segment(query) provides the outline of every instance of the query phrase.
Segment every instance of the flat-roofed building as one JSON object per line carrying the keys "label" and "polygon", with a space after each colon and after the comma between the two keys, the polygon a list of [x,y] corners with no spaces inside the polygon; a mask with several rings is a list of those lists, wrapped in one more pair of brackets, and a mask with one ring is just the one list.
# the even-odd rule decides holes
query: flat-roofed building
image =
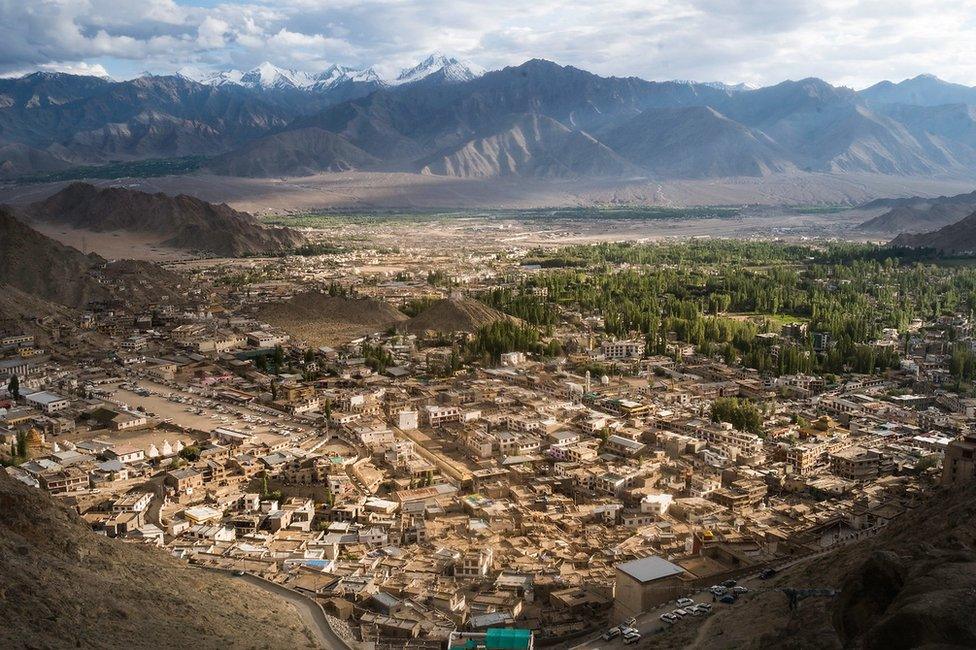
{"label": "flat-roofed building", "polygon": [[616,571],[614,594],[614,620],[620,620],[649,611],[664,603],[684,595],[689,589],[688,581],[692,578],[683,568],[661,557],[649,556],[620,564],[615,567]]}

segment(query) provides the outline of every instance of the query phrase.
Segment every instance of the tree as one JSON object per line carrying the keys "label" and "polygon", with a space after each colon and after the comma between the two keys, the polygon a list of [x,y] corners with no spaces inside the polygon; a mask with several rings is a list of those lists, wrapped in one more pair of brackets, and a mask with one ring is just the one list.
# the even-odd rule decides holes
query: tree
{"label": "tree", "polygon": [[737,429],[761,435],[763,418],[755,404],[751,400],[734,398],[719,398],[714,401],[711,408],[711,419],[715,422],[725,422],[730,423]]}
{"label": "tree", "polygon": [[19,379],[17,375],[12,375],[8,383],[8,391],[15,399],[19,399],[20,395],[19,388]]}
{"label": "tree", "polygon": [[200,451],[198,447],[192,446],[185,447],[179,452],[179,456],[188,461],[193,462],[200,458]]}
{"label": "tree", "polygon": [[20,431],[17,435],[16,441],[17,447],[17,451],[16,456],[19,458],[26,459],[28,454],[28,437],[26,431]]}

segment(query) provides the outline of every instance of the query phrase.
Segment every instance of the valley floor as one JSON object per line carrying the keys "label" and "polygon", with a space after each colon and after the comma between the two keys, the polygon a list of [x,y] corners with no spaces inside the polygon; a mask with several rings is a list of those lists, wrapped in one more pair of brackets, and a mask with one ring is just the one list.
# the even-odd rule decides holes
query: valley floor
{"label": "valley floor", "polygon": [[[654,205],[658,206],[858,204],[874,198],[919,195],[949,195],[972,191],[975,179],[907,177],[864,174],[832,174],[808,173],[720,179],[658,180],[644,178],[607,180],[466,179],[443,176],[403,173],[346,172],[321,174],[304,178],[253,179],[216,176],[207,174],[91,181],[97,185],[122,185],[134,189],[172,194],[187,193],[212,202],[226,202],[234,208],[262,215],[335,208],[348,209],[417,208],[520,208],[606,205]],[[23,204],[47,197],[68,182],[0,187],[0,203]]]}

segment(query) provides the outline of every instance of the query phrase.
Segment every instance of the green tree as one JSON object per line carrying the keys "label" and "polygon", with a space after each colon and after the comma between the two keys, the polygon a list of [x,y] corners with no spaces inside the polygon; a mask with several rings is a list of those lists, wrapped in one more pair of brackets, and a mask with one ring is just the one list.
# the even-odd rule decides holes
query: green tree
{"label": "green tree", "polygon": [[19,399],[20,395],[19,386],[19,379],[17,375],[12,375],[8,383],[7,387],[8,391],[15,399]]}
{"label": "green tree", "polygon": [[737,429],[761,435],[763,418],[759,410],[753,402],[747,399],[731,398],[719,398],[714,401],[711,408],[711,419],[715,422],[726,422],[731,424]]}

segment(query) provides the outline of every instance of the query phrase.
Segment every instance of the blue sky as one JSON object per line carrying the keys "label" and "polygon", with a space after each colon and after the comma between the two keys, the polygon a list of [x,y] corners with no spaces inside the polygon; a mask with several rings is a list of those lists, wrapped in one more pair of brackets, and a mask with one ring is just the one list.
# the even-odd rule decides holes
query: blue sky
{"label": "blue sky", "polygon": [[538,56],[604,74],[635,75],[650,79],[687,79],[770,84],[786,78],[821,77],[831,82],[860,88],[883,78],[898,80],[928,71],[951,81],[976,85],[976,0],[949,1],[939,0],[590,0],[580,3],[551,0],[326,0],[249,0],[238,2],[211,0],[0,0],[0,74],[11,75],[39,69],[107,74],[121,79],[147,71],[166,74],[186,65],[206,69],[249,68],[265,60],[314,73],[333,63],[357,66],[376,65],[382,74],[392,74],[436,50],[466,58],[486,68],[498,68]]}

